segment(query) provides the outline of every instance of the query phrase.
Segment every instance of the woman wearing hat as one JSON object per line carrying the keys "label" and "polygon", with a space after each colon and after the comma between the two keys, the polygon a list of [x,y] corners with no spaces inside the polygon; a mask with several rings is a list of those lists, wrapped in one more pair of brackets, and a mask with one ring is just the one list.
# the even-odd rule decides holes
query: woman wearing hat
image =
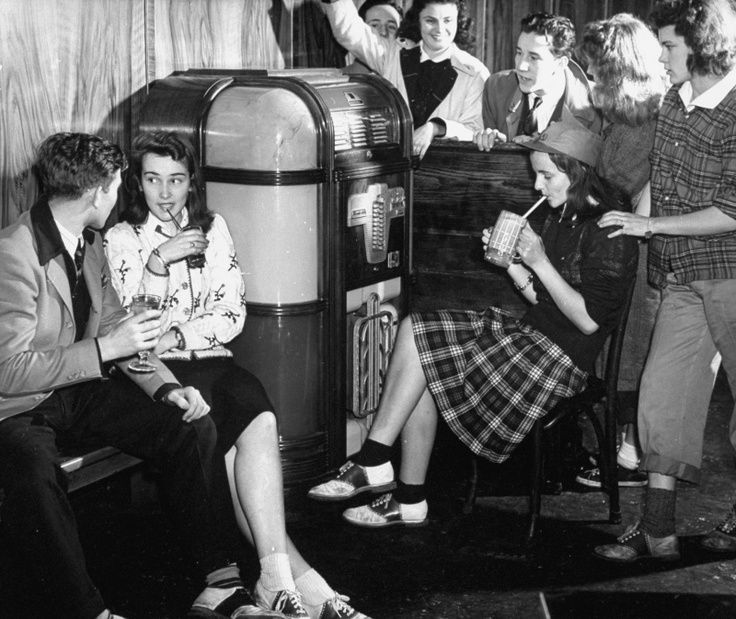
{"label": "woman wearing hat", "polygon": [[[559,401],[581,391],[604,340],[617,323],[624,300],[636,271],[638,243],[613,237],[595,223],[604,212],[622,206],[610,197],[616,195],[593,171],[600,151],[600,139],[568,115],[524,146],[530,149],[536,189],[545,197],[552,210],[539,236],[527,225],[522,229],[516,249],[522,261],[509,265],[507,273],[531,307],[519,321],[496,306],[483,311],[445,310],[410,314],[401,324],[379,408],[368,437],[358,454],[332,479],[310,490],[310,497],[320,500],[343,500],[364,492],[379,492],[396,486],[390,458],[395,440],[401,435],[401,467],[396,492],[378,497],[371,504],[346,510],[343,517],[359,526],[419,525],[426,522],[427,512],[424,484],[438,421],[440,417],[469,449],[495,463],[503,462],[542,416]],[[489,230],[483,230],[483,242],[488,243]]]}

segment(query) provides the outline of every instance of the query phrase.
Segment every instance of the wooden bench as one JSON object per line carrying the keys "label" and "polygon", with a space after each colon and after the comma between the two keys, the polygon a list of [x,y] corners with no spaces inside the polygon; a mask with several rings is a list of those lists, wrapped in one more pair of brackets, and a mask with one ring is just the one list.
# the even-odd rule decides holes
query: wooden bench
{"label": "wooden bench", "polygon": [[[137,466],[142,463],[140,459],[122,452],[116,448],[110,447],[104,447],[92,451],[62,456],[59,460],[61,469],[67,473],[69,481],[69,493],[77,490],[121,472]],[[0,504],[2,503],[3,495],[2,488],[0,488]]]}
{"label": "wooden bench", "polygon": [[136,466],[143,462],[138,458],[124,453],[114,447],[105,447],[77,455],[66,456],[60,459],[60,467],[67,473],[69,480],[69,491],[71,492],[107,478],[118,473]]}

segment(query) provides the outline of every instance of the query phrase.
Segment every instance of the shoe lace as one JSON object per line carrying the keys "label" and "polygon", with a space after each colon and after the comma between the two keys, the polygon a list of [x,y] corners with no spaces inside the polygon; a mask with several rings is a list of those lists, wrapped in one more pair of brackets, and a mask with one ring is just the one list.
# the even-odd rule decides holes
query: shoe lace
{"label": "shoe lace", "polygon": [[736,527],[736,505],[732,505],[731,509],[721,524],[717,527],[719,531],[729,534],[733,532]]}
{"label": "shoe lace", "polygon": [[349,460],[346,462],[340,467],[338,477],[339,478],[345,473],[351,469],[351,468],[356,465],[351,461]]}
{"label": "shoe lace", "polygon": [[386,493],[381,495],[371,503],[371,507],[383,507],[387,506],[392,497],[392,493]]}
{"label": "shoe lace", "polygon": [[332,606],[334,610],[340,614],[344,614],[348,615],[349,613],[353,612],[353,608],[347,603],[350,599],[348,596],[340,594],[336,592],[335,597],[329,602]]}
{"label": "shoe lace", "polygon": [[[306,617],[306,611],[302,603],[301,597],[298,592],[292,591],[284,590],[278,600],[274,610],[281,612],[287,610],[296,614],[304,614]],[[286,607],[288,603],[290,606]]]}

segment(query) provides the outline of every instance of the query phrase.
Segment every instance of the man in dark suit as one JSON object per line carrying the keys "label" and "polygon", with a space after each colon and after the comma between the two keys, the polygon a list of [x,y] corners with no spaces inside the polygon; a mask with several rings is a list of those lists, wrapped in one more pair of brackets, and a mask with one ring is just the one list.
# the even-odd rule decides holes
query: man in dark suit
{"label": "man in dark suit", "polygon": [[[7,546],[3,547],[3,561],[10,560],[27,590],[16,597],[39,601],[45,614],[76,619],[113,618],[87,571],[72,511],[66,493],[66,478],[56,463],[60,444],[91,448],[112,445],[156,464],[168,505],[196,566],[208,584],[192,608],[191,616],[226,617],[256,609],[240,582],[234,555],[239,543],[222,458],[216,456],[216,429],[207,415],[210,408],[196,389],[180,385],[170,371],[152,354],[157,370],[147,374],[131,374],[127,364],[137,352],[152,349],[159,339],[159,310],[127,315],[111,285],[100,233],[116,201],[126,158],[118,147],[98,137],[79,133],[63,133],[50,136],[39,148],[36,164],[43,193],[34,206],[0,234],[0,483],[5,495],[1,515]],[[21,609],[17,616],[33,616]]]}
{"label": "man in dark suit", "polygon": [[490,150],[496,142],[521,141],[544,130],[550,122],[560,120],[565,109],[587,128],[596,133],[601,131],[601,118],[590,102],[590,87],[585,73],[571,58],[575,43],[575,29],[569,18],[543,13],[533,13],[521,20],[521,31],[517,43],[514,69],[495,73],[486,82],[483,97],[483,121],[485,129],[475,135],[474,140],[480,150]]}

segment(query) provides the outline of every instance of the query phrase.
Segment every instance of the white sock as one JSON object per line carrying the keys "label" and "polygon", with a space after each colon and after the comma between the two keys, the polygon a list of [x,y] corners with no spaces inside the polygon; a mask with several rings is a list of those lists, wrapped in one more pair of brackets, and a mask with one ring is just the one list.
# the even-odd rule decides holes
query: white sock
{"label": "white sock", "polygon": [[403,503],[399,503],[401,515],[404,520],[422,520],[427,517],[428,507],[426,500],[424,500],[417,503],[407,504]]}
{"label": "white sock", "polygon": [[282,590],[295,591],[296,587],[291,570],[288,554],[284,553],[273,553],[260,558],[261,572],[259,580],[262,586],[273,593]]}
{"label": "white sock", "polygon": [[617,463],[624,468],[631,470],[637,469],[639,463],[639,459],[636,448],[635,446],[623,440],[617,454]]}
{"label": "white sock", "polygon": [[320,606],[325,602],[332,599],[336,596],[335,592],[318,572],[311,568],[303,574],[295,579],[296,586],[298,591],[302,596],[304,603],[310,606]]}

